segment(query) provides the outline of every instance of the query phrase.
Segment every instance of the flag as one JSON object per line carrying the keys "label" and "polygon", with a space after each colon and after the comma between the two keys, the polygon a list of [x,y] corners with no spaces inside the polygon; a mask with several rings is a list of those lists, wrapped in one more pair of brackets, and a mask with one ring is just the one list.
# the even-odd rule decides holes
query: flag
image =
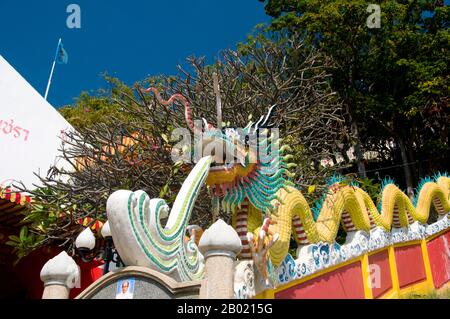
{"label": "flag", "polygon": [[56,56],[56,60],[58,64],[67,64],[68,60],[68,55],[66,51],[63,46],[62,42],[60,41],[58,45]]}

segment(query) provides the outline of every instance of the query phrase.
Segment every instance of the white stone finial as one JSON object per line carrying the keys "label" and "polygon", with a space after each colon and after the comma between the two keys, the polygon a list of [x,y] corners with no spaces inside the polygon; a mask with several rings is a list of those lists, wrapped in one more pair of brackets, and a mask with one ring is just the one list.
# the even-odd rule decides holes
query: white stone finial
{"label": "white stone finial", "polygon": [[95,237],[90,228],[88,227],[82,231],[77,237],[75,242],[75,246],[78,248],[86,248],[90,250],[94,249],[95,245]]}
{"label": "white stone finial", "polygon": [[45,286],[54,285],[61,285],[65,286],[70,289],[74,287],[79,281],[80,273],[78,265],[75,262],[64,250],[63,252],[48,261],[43,267],[41,271],[40,276],[41,280],[43,281]]}
{"label": "white stone finial", "polygon": [[221,219],[220,219],[205,231],[200,240],[199,245],[199,251],[203,254],[205,258],[212,255],[226,255],[235,258],[237,254],[241,251],[242,247],[241,241],[237,233],[231,226],[226,223]]}
{"label": "white stone finial", "polygon": [[109,221],[108,221],[102,226],[101,230],[101,234],[103,238],[109,237],[112,236],[111,233]]}

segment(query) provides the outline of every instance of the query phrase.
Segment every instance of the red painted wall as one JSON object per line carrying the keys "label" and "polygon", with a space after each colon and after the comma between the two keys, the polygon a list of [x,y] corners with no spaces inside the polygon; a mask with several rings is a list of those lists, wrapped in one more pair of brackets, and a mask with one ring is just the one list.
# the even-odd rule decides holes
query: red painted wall
{"label": "red painted wall", "polygon": [[422,281],[426,280],[426,276],[423,258],[420,244],[416,244],[416,245],[397,247],[394,248],[397,270],[400,289]]}
{"label": "red painted wall", "polygon": [[[276,299],[364,299],[364,290],[361,263],[357,261],[308,281],[275,294]],[[18,297],[25,293],[27,298],[38,299],[42,298],[43,284],[39,277],[40,271],[45,263],[61,251],[56,247],[48,247],[32,253],[21,261],[16,267],[6,270],[0,286],[0,296],[5,297]],[[426,280],[426,276],[420,243],[409,246],[398,247],[394,249],[400,287],[404,288],[410,285]],[[438,288],[450,280],[450,230],[448,232],[432,240],[427,245],[433,278],[435,287]],[[392,288],[392,280],[389,265],[389,259],[387,249],[369,256],[369,265],[379,265],[381,276],[380,287],[372,287],[374,299],[380,297]],[[81,288],[72,289],[70,296],[72,299],[102,275],[101,262],[85,263],[77,259],[76,261],[81,270]]]}
{"label": "red painted wall", "polygon": [[81,278],[80,287],[72,289],[69,296],[72,300],[74,298],[88,287],[95,281],[101,277],[103,272],[103,268],[98,267],[104,263],[99,261],[94,261],[90,263],[85,263],[78,258],[74,260],[80,267],[80,274]]}
{"label": "red painted wall", "polygon": [[444,284],[450,280],[450,230],[448,232],[442,235],[435,238],[429,242],[427,244],[428,253],[429,257],[433,281],[435,288],[441,288]]}
{"label": "red painted wall", "polygon": [[31,253],[20,261],[16,266],[12,268],[13,272],[20,278],[20,280],[24,285],[26,289],[26,299],[41,299],[43,291],[43,283],[40,279],[40,272],[42,268],[48,260],[52,258],[61,252],[61,249],[57,247],[44,247]]}
{"label": "red painted wall", "polygon": [[[3,298],[17,298],[38,299],[42,299],[43,289],[43,283],[40,278],[40,272],[42,268],[47,261],[60,253],[61,249],[58,247],[45,247],[31,253],[20,261],[16,266],[3,271],[5,274],[15,278],[14,280],[0,282],[0,295]],[[97,262],[85,263],[80,260],[76,259],[76,263],[80,266],[81,276],[81,288],[71,289],[70,298],[74,298],[76,296],[102,275],[102,269],[97,267],[103,262]],[[17,289],[23,290],[19,297]]]}
{"label": "red painted wall", "polygon": [[[371,267],[370,272],[372,287],[372,293],[374,298],[380,297],[392,289],[392,280],[389,262],[388,250],[384,250],[369,256],[369,265],[375,265],[379,267]],[[378,278],[374,278],[378,274]]]}
{"label": "red painted wall", "polygon": [[364,290],[361,263],[358,261],[313,279],[275,294],[275,299],[362,299],[365,297]]}

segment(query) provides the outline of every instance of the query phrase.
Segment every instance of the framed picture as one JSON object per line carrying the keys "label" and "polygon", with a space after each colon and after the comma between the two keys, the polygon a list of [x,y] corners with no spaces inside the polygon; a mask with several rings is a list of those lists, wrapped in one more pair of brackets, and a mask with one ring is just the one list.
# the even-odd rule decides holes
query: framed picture
{"label": "framed picture", "polygon": [[116,299],[133,299],[135,284],[135,279],[133,278],[127,278],[118,281],[116,291]]}

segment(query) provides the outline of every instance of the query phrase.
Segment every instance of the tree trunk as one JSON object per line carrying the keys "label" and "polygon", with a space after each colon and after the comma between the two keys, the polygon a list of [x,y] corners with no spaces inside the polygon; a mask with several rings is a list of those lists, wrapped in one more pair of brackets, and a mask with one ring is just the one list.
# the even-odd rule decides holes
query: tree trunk
{"label": "tree trunk", "polygon": [[397,141],[400,149],[402,161],[406,184],[407,186],[407,193],[408,197],[412,200],[414,196],[413,186],[411,173],[410,168],[408,162],[407,152],[406,149],[403,139],[399,136],[397,136]]}
{"label": "tree trunk", "polygon": [[354,147],[354,151],[357,163],[358,171],[360,178],[366,178],[366,171],[364,162],[364,158],[361,149],[361,145],[359,135],[359,133],[356,121],[352,120],[351,125],[351,131],[353,136],[356,140],[356,143],[352,146]]}
{"label": "tree trunk", "polygon": [[412,184],[415,185],[418,181],[420,177],[420,167],[416,164],[416,160],[415,155],[413,151],[413,142],[409,143],[408,144],[407,150],[409,158],[409,159],[411,162],[410,168],[412,179]]}
{"label": "tree trunk", "polygon": [[[349,103],[347,105],[347,111],[350,116],[350,124],[351,132],[353,136],[356,140],[354,147],[354,151],[357,163],[358,171],[359,175],[362,179],[366,178],[366,171],[363,154],[361,149],[361,145],[358,127],[357,122],[354,118],[354,114],[351,110],[350,105],[352,105],[356,108],[357,104],[356,100],[351,103],[349,99]],[[350,65],[349,74],[349,86],[348,88],[350,93],[354,86],[355,74],[355,70],[354,66],[357,59],[358,54],[356,46],[352,44],[351,46],[352,50],[352,57]]]}

